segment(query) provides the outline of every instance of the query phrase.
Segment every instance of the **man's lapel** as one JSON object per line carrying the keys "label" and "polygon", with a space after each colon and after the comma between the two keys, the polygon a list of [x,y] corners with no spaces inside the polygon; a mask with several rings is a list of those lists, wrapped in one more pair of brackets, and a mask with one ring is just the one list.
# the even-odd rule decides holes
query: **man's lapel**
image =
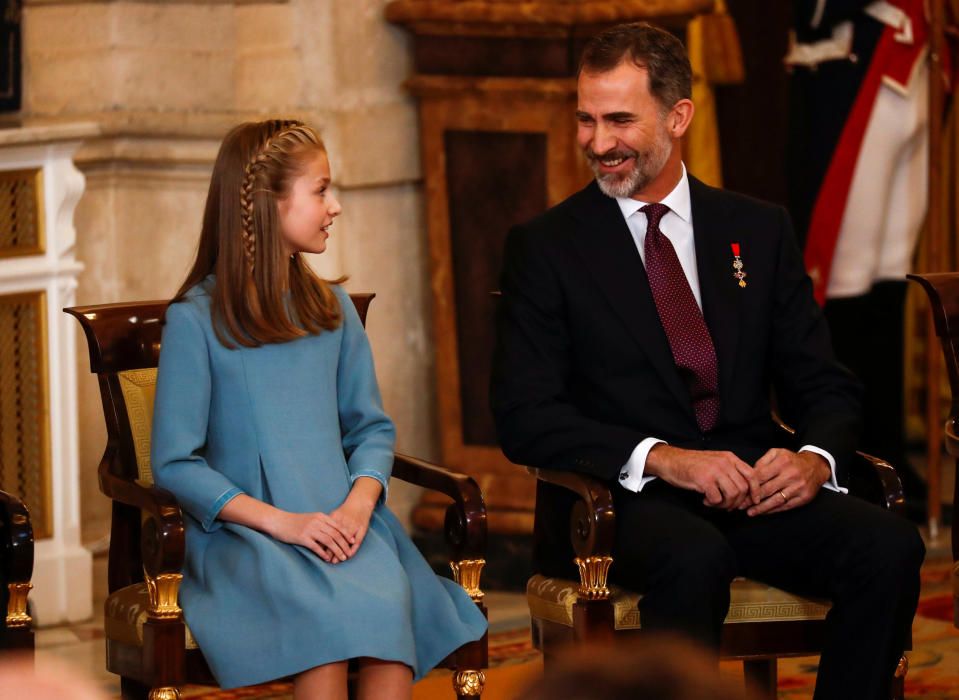
{"label": "man's lapel", "polygon": [[643,263],[621,211],[615,200],[602,194],[595,182],[581,193],[573,212],[574,217],[577,221],[577,233],[573,241],[585,265],[606,297],[614,314],[619,317],[681,405],[686,406],[690,415],[694,419],[689,391],[678,372],[654,302]]}
{"label": "man's lapel", "polygon": [[719,372],[719,397],[728,396],[733,389],[733,376],[741,327],[740,306],[744,291],[734,277],[732,243],[738,242],[737,233],[721,191],[709,187],[690,175],[689,181],[697,265],[704,316],[716,349]]}

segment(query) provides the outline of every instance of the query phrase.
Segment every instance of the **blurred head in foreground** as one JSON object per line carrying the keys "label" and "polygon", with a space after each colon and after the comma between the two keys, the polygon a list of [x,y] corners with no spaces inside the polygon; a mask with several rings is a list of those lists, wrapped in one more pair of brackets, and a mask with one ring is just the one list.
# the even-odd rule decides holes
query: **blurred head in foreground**
{"label": "blurred head in foreground", "polygon": [[523,700],[668,700],[747,700],[748,696],[739,688],[721,680],[715,659],[690,642],[675,637],[651,635],[635,641],[618,642],[614,645],[588,646],[568,650],[552,661],[546,673],[517,697]]}
{"label": "blurred head in foreground", "polygon": [[72,667],[62,663],[46,660],[37,665],[25,655],[5,657],[0,663],[0,698],[32,700],[107,700],[107,695],[100,691],[95,683]]}

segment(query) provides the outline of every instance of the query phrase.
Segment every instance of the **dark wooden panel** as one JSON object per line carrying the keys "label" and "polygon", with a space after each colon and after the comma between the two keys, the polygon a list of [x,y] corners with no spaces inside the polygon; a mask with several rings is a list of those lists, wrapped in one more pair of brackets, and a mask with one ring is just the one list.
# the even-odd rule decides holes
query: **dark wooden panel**
{"label": "dark wooden panel", "polygon": [[747,80],[741,85],[717,87],[716,97],[721,146],[724,187],[785,205],[787,201],[786,145],[788,133],[789,102],[788,83],[783,61],[788,45],[788,35],[792,19],[792,3],[763,0],[728,0],[727,5],[736,22],[741,42]]}
{"label": "dark wooden panel", "polygon": [[21,24],[21,13],[20,4],[12,0],[0,0],[0,112],[18,112],[21,106],[22,88]]}
{"label": "dark wooden panel", "polygon": [[417,36],[414,42],[414,65],[417,74],[428,74],[482,76],[567,77],[575,74],[576,67],[571,40],[567,38],[488,37],[453,36]]}
{"label": "dark wooden panel", "polygon": [[446,161],[451,244],[456,313],[463,442],[469,445],[497,445],[488,398],[490,368],[494,338],[494,300],[490,293],[498,288],[503,246],[509,226],[532,218],[543,211],[547,206],[546,157],[547,140],[545,134],[466,131],[447,131],[444,136]]}

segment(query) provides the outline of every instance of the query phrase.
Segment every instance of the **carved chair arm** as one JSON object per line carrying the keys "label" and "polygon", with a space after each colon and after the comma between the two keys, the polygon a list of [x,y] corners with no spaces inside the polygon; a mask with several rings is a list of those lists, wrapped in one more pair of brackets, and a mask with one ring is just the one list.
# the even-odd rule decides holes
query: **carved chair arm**
{"label": "carved chair arm", "polygon": [[392,476],[406,482],[447,495],[454,500],[446,512],[445,534],[454,559],[485,557],[487,541],[487,519],[485,503],[481,491],[473,478],[406,455],[395,454]]}
{"label": "carved chair arm", "polygon": [[528,468],[529,472],[539,480],[563,487],[576,494],[579,498],[572,511],[570,523],[570,535],[574,550],[578,557],[610,556],[615,537],[615,515],[612,494],[608,486],[599,480],[579,473],[533,468]]}
{"label": "carved chair arm", "polygon": [[883,494],[884,505],[889,511],[900,512],[904,509],[905,503],[901,482],[895,468],[889,463],[881,459],[858,450],[856,453],[857,461],[872,469],[880,482]]}
{"label": "carved chair arm", "polygon": [[450,563],[455,579],[476,602],[481,601],[483,594],[480,588],[480,574],[484,565],[487,542],[487,512],[481,490],[473,478],[406,455],[394,454],[392,476],[406,482],[448,495],[454,501],[446,510],[444,536],[450,552]]}
{"label": "carved chair arm", "polygon": [[34,542],[33,531],[28,512],[24,504],[13,495],[0,491],[0,520],[3,524],[2,557],[2,563],[7,583],[9,595],[7,609],[5,613],[5,627],[10,628],[30,627],[32,620],[27,610],[27,596],[32,587],[31,580],[34,562]]}
{"label": "carved chair arm", "polygon": [[146,514],[141,530],[141,556],[145,573],[149,577],[156,577],[165,574],[180,574],[184,561],[185,549],[184,526],[182,512],[173,494],[156,486],[145,486],[117,476],[105,470],[100,470],[100,491],[113,500],[139,509]]}
{"label": "carved chair arm", "polygon": [[957,423],[959,423],[959,416],[950,416],[947,420],[944,427],[944,445],[949,455],[953,457],[959,458],[959,430],[957,430]]}
{"label": "carved chair arm", "polygon": [[[855,451],[856,459],[852,465],[854,469],[857,463],[866,467],[878,478],[882,492],[884,507],[894,512],[901,512],[904,508],[905,502],[901,482],[895,469],[892,465],[884,460],[860,451]],[[783,422],[777,413],[773,411],[772,416],[773,420],[779,427],[790,435],[796,435],[795,429]]]}
{"label": "carved chair arm", "polygon": [[607,585],[608,571],[613,562],[612,549],[615,537],[615,513],[611,491],[605,484],[594,478],[578,473],[532,468],[528,468],[529,472],[538,479],[570,490],[579,497],[572,509],[570,519],[570,538],[576,555],[574,562],[578,567],[580,579],[580,600],[606,600],[610,594]]}

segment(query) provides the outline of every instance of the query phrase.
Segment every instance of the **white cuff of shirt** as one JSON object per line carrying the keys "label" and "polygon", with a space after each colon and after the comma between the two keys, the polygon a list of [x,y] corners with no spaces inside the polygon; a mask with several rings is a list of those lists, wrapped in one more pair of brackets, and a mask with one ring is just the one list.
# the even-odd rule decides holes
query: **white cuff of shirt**
{"label": "white cuff of shirt", "polygon": [[838,492],[844,494],[848,494],[848,488],[839,486],[836,475],[836,465],[835,460],[831,454],[822,449],[812,445],[805,445],[799,449],[799,452],[808,451],[820,455],[827,461],[830,467],[831,475],[830,480],[823,484],[823,488]]}
{"label": "white cuff of shirt", "polygon": [[619,479],[621,486],[633,492],[640,492],[647,483],[655,479],[655,476],[644,476],[645,465],[650,450],[657,444],[668,444],[663,440],[650,437],[641,441],[632,452],[629,459],[620,472]]}

